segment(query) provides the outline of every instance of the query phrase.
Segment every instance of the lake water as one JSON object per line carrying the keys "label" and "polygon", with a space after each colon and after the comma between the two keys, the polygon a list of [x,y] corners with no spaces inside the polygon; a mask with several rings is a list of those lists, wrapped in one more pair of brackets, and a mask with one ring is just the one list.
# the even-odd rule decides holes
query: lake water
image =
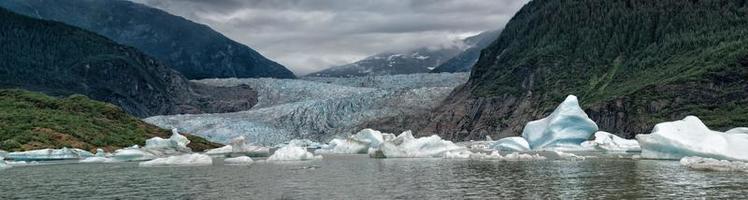
{"label": "lake water", "polygon": [[557,160],[512,162],[433,159],[371,159],[364,155],[350,156],[328,156],[318,161],[277,163],[257,162],[248,166],[224,166],[219,159],[210,167],[173,167],[141,168],[135,163],[103,164],[66,164],[16,167],[0,171],[0,199],[329,199],[545,199],[550,198],[570,199],[673,198],[748,199],[748,173],[709,172],[688,170],[675,161],[617,159]]}

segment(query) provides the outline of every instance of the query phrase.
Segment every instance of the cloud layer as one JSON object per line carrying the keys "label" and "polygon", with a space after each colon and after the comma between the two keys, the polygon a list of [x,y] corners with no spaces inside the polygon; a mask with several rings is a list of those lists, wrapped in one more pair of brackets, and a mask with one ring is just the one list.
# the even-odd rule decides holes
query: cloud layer
{"label": "cloud layer", "polygon": [[209,0],[132,0],[208,25],[232,39],[250,46],[264,55],[286,66],[297,74],[302,75],[336,65],[346,64],[380,52],[407,50],[420,47],[433,47],[448,45],[456,40],[484,31],[502,28],[509,20],[528,0]]}

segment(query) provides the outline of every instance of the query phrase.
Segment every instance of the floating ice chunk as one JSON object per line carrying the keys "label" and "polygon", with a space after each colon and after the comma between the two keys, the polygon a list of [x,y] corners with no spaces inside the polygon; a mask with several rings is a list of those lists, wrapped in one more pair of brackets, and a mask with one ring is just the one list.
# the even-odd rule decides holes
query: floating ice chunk
{"label": "floating ice chunk", "polygon": [[102,157],[94,156],[96,157],[90,157],[83,159],[78,162],[82,163],[105,163],[118,162],[118,160],[112,158]]}
{"label": "floating ice chunk", "polygon": [[468,151],[456,151],[454,152],[446,152],[443,157],[449,159],[469,159],[470,157],[473,153],[472,153]]}
{"label": "floating ice chunk", "polygon": [[246,139],[244,136],[241,136],[231,139],[230,144],[232,148],[232,152],[242,152],[244,149],[246,143]]}
{"label": "floating ice chunk", "polygon": [[112,158],[118,161],[139,161],[150,160],[156,158],[154,154],[147,152],[140,148],[139,147],[138,145],[134,145],[134,146],[122,149],[120,149],[116,150],[114,154],[113,153]]}
{"label": "floating ice chunk", "polygon": [[0,170],[6,169],[12,167],[11,165],[5,164],[7,163],[3,160],[2,159],[4,158],[0,157]]}
{"label": "floating ice chunk", "polygon": [[728,134],[748,134],[748,128],[746,127],[737,127],[739,128],[734,128],[729,130],[724,133]]}
{"label": "floating ice chunk", "polygon": [[277,150],[266,161],[300,161],[317,159],[321,159],[321,156],[316,156],[308,151],[303,147],[301,147],[290,144]]}
{"label": "floating ice chunk", "polygon": [[224,161],[226,164],[235,165],[246,165],[250,164],[254,162],[250,157],[246,156],[239,156],[241,157],[229,158],[224,159]]}
{"label": "floating ice chunk", "polygon": [[334,139],[330,142],[328,147],[326,148],[316,150],[315,153],[322,154],[361,154],[368,153],[369,145],[356,140],[350,139]]}
{"label": "floating ice chunk", "polygon": [[372,129],[363,129],[356,134],[351,137],[351,139],[364,144],[371,147],[377,147],[381,145],[384,141],[384,138],[383,133],[380,132]]}
{"label": "floating ice chunk", "polygon": [[56,160],[75,160],[94,156],[93,154],[87,151],[78,149],[61,148],[63,149],[45,149],[28,151],[20,152],[13,152],[8,154],[7,157],[12,160],[25,161],[33,161]]}
{"label": "floating ice chunk", "polygon": [[687,156],[695,156],[727,160],[733,160],[748,161],[748,134],[736,133],[739,131],[734,131],[730,134],[710,130],[701,120],[694,116],[688,116],[682,120],[660,123],[655,126],[651,134],[641,134],[636,136],[641,146],[641,155],[643,158],[658,159],[680,159]]}
{"label": "floating ice chunk", "polygon": [[530,151],[530,147],[528,141],[521,137],[507,137],[496,141],[491,144],[489,148],[491,149],[503,151]]}
{"label": "floating ice chunk", "polygon": [[547,156],[552,158],[553,159],[564,159],[581,160],[585,160],[586,158],[587,157],[577,155],[572,153],[568,153],[559,151],[548,151],[547,154],[548,152]]}
{"label": "floating ice chunk", "polygon": [[735,161],[719,160],[711,158],[693,157],[684,157],[680,160],[680,164],[692,169],[699,170],[715,171],[738,172],[748,172],[748,163],[739,161]]}
{"label": "floating ice chunk", "polygon": [[492,152],[488,154],[484,153],[474,153],[470,154],[469,158],[473,160],[502,160],[505,158],[499,154],[498,151],[492,151]]}
{"label": "floating ice chunk", "polygon": [[212,165],[212,159],[209,155],[194,153],[192,154],[188,154],[171,156],[164,158],[159,158],[152,160],[139,163],[139,166],[143,167],[164,166],[205,166]]}
{"label": "floating ice chunk", "polygon": [[177,129],[172,129],[172,134],[169,139],[165,139],[158,137],[156,137],[146,140],[145,149],[154,150],[158,150],[164,152],[164,154],[187,153],[191,152],[191,149],[187,146],[190,142],[186,137],[178,133]]}
{"label": "floating ice chunk", "polygon": [[299,147],[309,148],[313,149],[317,149],[325,147],[326,146],[317,142],[312,141],[308,139],[294,139],[286,143],[280,144],[273,146],[276,148],[280,148],[291,145]]}
{"label": "floating ice chunk", "polygon": [[580,107],[576,96],[570,95],[557,107],[552,114],[545,118],[527,123],[523,131],[522,136],[529,144],[530,148],[534,150],[539,149],[570,149],[579,148],[581,143],[585,141],[598,130],[598,126],[587,115]]}
{"label": "floating ice chunk", "polygon": [[446,152],[462,150],[466,150],[466,148],[457,145],[450,141],[442,140],[439,136],[435,135],[414,139],[410,132],[407,132],[390,141],[385,141],[380,148],[385,157],[390,158],[415,158],[438,157],[443,157]]}
{"label": "floating ice chunk", "polygon": [[233,146],[231,145],[225,145],[225,146],[217,148],[207,150],[205,153],[209,155],[214,155],[229,154],[233,152]]}
{"label": "floating ice chunk", "polygon": [[503,160],[510,161],[527,161],[540,160],[544,160],[547,158],[538,154],[522,154],[517,152],[513,152],[504,156]]}
{"label": "floating ice chunk", "polygon": [[594,134],[595,138],[594,140],[582,142],[581,146],[586,147],[598,149],[606,151],[621,152],[637,152],[642,150],[637,140],[628,140],[606,132],[600,131]]}

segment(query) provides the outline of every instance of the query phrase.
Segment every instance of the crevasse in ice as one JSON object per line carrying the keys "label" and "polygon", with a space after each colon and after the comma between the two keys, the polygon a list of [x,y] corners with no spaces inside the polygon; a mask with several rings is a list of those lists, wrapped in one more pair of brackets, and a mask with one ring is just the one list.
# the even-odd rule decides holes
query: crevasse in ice
{"label": "crevasse in ice", "polygon": [[529,144],[530,148],[534,150],[541,149],[567,149],[572,150],[581,148],[580,144],[585,141],[597,131],[598,127],[595,122],[591,120],[579,105],[577,97],[573,95],[569,95],[548,117],[527,123],[523,131],[522,136]]}
{"label": "crevasse in ice", "polygon": [[594,148],[600,150],[608,151],[613,152],[637,152],[642,150],[637,140],[630,140],[622,138],[607,132],[599,131],[594,134],[594,140],[586,141],[581,144],[584,147]]}
{"label": "crevasse in ice", "polygon": [[655,126],[651,134],[641,134],[636,136],[642,151],[640,156],[644,158],[663,159],[680,159],[687,156],[694,156],[726,160],[733,160],[748,161],[748,134],[742,133],[741,129],[733,129],[730,133],[726,133],[710,130],[701,120],[694,116],[688,116],[682,120],[660,123]]}
{"label": "crevasse in ice", "polygon": [[164,166],[203,166],[212,165],[212,159],[209,155],[194,153],[192,154],[175,155],[163,158],[159,158],[139,163],[139,166],[143,167]]}

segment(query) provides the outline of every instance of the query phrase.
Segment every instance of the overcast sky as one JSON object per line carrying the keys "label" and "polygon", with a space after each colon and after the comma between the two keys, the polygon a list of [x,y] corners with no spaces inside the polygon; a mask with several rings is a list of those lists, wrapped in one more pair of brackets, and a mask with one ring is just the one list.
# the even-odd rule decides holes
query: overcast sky
{"label": "overcast sky", "polygon": [[450,44],[457,40],[483,31],[500,29],[528,0],[131,0],[136,2],[143,3],[209,26],[232,39],[249,46],[269,58],[286,66],[298,75],[303,75],[335,65],[347,64],[377,53],[412,49],[420,47],[436,47]]}

